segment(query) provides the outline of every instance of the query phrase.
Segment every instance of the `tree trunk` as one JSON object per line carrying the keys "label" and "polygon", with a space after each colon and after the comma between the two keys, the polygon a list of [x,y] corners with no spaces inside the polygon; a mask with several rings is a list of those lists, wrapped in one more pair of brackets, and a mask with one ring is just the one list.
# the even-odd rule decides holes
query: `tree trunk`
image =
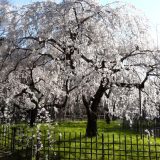
{"label": "tree trunk", "polygon": [[91,111],[87,112],[87,120],[86,135],[88,137],[92,137],[97,135],[97,114],[90,110]]}
{"label": "tree trunk", "polygon": [[106,85],[102,84],[104,83],[104,79],[102,79],[99,87],[94,96],[94,99],[92,96],[89,101],[89,103],[86,99],[84,95],[82,95],[82,98],[84,105],[86,109],[88,121],[87,120],[86,136],[88,137],[92,137],[97,135],[97,112],[99,105],[100,102],[103,95],[106,90],[106,86],[107,86],[109,81],[107,81]]}
{"label": "tree trunk", "polygon": [[105,115],[105,119],[107,124],[110,124],[110,120],[109,111],[108,104],[106,104],[105,113],[104,111]]}
{"label": "tree trunk", "polygon": [[87,120],[86,135],[88,137],[92,137],[97,135],[97,117],[96,113],[95,113],[92,111],[91,110],[89,105],[90,105],[87,101],[84,95],[82,95],[82,98],[84,105],[86,109],[87,116]]}
{"label": "tree trunk", "polygon": [[110,124],[110,120],[111,122],[108,111],[105,115],[105,119],[107,124]]}
{"label": "tree trunk", "polygon": [[38,108],[36,106],[35,108],[30,110],[30,127],[33,127],[36,120],[37,114],[38,110],[37,112]]}

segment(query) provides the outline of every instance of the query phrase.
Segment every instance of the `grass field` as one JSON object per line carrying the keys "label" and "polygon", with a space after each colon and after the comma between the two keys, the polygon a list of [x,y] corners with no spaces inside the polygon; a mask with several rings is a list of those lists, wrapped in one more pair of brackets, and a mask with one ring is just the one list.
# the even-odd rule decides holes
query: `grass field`
{"label": "grass field", "polygon": [[[49,124],[38,124],[32,129],[25,125],[20,124],[13,126],[17,128],[16,133],[14,150],[18,156],[21,152],[21,159],[31,155],[33,160],[38,155],[34,154],[36,150],[33,146],[36,146],[39,142],[44,145],[38,151],[40,159],[45,159],[43,160],[51,159],[55,160],[62,159],[75,159],[80,160],[86,159],[91,160],[121,160],[125,159],[130,160],[135,160],[139,159],[148,160],[156,160],[160,159],[160,139],[156,138],[146,135],[141,136],[141,135],[136,134],[136,132],[132,130],[123,130],[121,126],[121,121],[115,121],[108,125],[105,121],[98,121],[98,133],[97,137],[89,138],[85,137],[86,121],[66,121],[57,123]],[[0,145],[5,144],[5,138],[1,136],[0,139]],[[6,146],[12,142],[6,140]],[[26,152],[27,148],[33,153]],[[30,146],[32,145],[32,152],[30,147],[26,147],[27,145]],[[6,138],[10,134],[6,132]],[[12,157],[13,160],[17,160],[15,157],[15,159]],[[1,128],[1,134],[2,132],[2,126]]]}

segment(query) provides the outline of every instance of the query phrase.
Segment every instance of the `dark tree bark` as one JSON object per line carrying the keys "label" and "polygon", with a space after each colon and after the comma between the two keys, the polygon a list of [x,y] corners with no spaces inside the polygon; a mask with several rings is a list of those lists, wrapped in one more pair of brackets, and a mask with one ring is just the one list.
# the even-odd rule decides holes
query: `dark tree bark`
{"label": "dark tree bark", "polygon": [[33,108],[35,109],[31,109],[29,110],[30,120],[30,127],[33,127],[36,120],[37,115],[38,111],[38,107]]}
{"label": "dark tree bark", "polygon": [[2,103],[0,105],[0,112],[2,113],[2,117],[1,120],[3,124],[5,120],[5,104],[2,100]]}
{"label": "dark tree bark", "polygon": [[89,137],[96,136],[97,134],[97,115],[96,111],[95,113],[90,109],[90,105],[87,101],[84,95],[82,95],[83,102],[86,109],[87,115],[87,123],[86,132],[86,136]]}
{"label": "dark tree bark", "polygon": [[111,124],[110,123],[109,111],[108,106],[107,106],[105,114],[105,119],[107,124]]}
{"label": "dark tree bark", "polygon": [[65,98],[63,103],[60,103],[56,104],[55,102],[54,106],[57,106],[55,107],[59,109],[58,115],[57,113],[57,117],[60,121],[61,120],[64,118],[64,111],[66,107],[68,100],[68,94],[66,94]]}
{"label": "dark tree bark", "polygon": [[[116,103],[115,101],[113,104],[113,113],[114,113],[115,113]],[[114,121],[118,118],[113,114],[112,117],[112,121]]]}
{"label": "dark tree bark", "polygon": [[88,137],[92,137],[97,135],[97,114],[93,113],[95,112],[90,112],[90,114],[86,116],[88,116],[88,118],[86,130],[86,136]]}
{"label": "dark tree bark", "polygon": [[86,136],[88,137],[92,137],[97,135],[97,112],[99,105],[100,102],[102,97],[106,90],[109,82],[107,78],[107,82],[103,82],[106,80],[104,79],[102,79],[99,87],[97,91],[94,96],[94,97],[95,98],[91,97],[88,103],[84,95],[82,95],[82,99],[85,107],[86,109],[87,115],[87,119]]}
{"label": "dark tree bark", "polygon": [[13,121],[16,123],[18,123],[20,119],[20,106],[15,103],[13,105],[13,113],[12,111],[13,117]]}
{"label": "dark tree bark", "polygon": [[35,92],[33,93],[37,92],[40,96],[38,99],[38,101],[37,101],[33,99],[33,95],[29,93],[28,93],[32,103],[34,103],[36,107],[32,109],[29,110],[30,116],[29,114],[30,118],[30,127],[33,127],[35,122],[36,122],[37,115],[38,113],[39,103],[42,97],[43,97],[43,93],[42,95],[41,92],[36,88],[35,83],[33,77],[33,73],[34,65],[31,69],[30,67],[30,78],[29,76],[30,80],[28,81],[29,83],[28,85],[32,92]]}

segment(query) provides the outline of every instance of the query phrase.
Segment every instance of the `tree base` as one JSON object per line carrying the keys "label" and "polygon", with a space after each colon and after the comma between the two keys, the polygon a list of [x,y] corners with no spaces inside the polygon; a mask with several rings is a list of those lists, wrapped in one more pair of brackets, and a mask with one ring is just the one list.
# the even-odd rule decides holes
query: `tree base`
{"label": "tree base", "polygon": [[88,119],[86,131],[86,136],[89,137],[93,137],[97,136],[97,119]]}

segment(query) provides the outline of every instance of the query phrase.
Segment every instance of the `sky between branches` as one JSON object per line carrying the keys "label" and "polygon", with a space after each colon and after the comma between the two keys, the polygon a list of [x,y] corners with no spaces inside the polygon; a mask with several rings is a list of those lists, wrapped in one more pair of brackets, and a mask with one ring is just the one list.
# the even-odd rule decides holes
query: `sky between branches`
{"label": "sky between branches", "polygon": [[[156,39],[160,37],[160,0],[125,0],[125,2],[133,4],[135,7],[143,11],[146,16],[150,21],[152,26],[152,30],[153,36]],[[17,5],[23,5],[28,4],[39,0],[9,0],[12,4]],[[117,0],[99,0],[103,5],[109,3],[116,1]],[[53,0],[57,2],[62,0],[55,0]],[[43,1],[41,0],[40,0],[38,1]]]}
{"label": "sky between branches", "polygon": [[[152,23],[156,26],[156,25],[160,25],[160,0],[125,0],[125,1],[134,5],[135,5],[135,7],[143,11],[144,11],[144,12],[149,19],[151,19]],[[24,4],[26,4],[37,1],[39,0],[9,0],[12,4],[22,5]],[[99,1],[103,4],[109,3],[114,1],[116,0],[101,0]],[[56,0],[57,2],[61,0]],[[160,26],[159,27],[160,29]]]}

